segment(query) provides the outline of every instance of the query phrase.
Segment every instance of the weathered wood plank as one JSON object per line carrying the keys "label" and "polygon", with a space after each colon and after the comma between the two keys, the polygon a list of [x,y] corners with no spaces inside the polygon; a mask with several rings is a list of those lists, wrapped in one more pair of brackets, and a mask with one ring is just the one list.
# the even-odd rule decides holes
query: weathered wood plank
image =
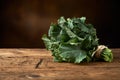
{"label": "weathered wood plank", "polygon": [[[97,80],[119,80],[120,76],[119,77],[120,69],[120,49],[111,49],[113,50],[114,58],[113,62],[110,63],[106,62],[98,62],[82,63],[78,65],[70,63],[63,63],[53,62],[52,55],[51,57],[50,51],[46,51],[45,49],[0,49],[0,80],[31,80],[29,79],[38,80]],[[39,64],[36,69],[36,65],[38,64],[39,62]]]}

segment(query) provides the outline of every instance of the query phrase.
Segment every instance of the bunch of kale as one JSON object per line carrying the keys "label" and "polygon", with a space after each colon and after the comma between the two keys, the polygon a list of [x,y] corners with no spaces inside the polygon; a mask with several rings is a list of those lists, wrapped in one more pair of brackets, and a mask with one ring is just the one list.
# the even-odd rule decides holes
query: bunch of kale
{"label": "bunch of kale", "polygon": [[[96,31],[92,24],[86,24],[85,22],[86,18],[85,17],[77,18],[67,18],[67,20],[66,21],[64,17],[60,17],[58,20],[57,24],[53,24],[53,22],[50,26],[50,30],[49,28],[48,36],[45,34],[43,35],[42,40],[44,41],[46,48],[52,52],[52,56],[54,57],[54,61],[63,62],[70,62],[74,63],[87,62],[101,60],[111,62],[113,58],[113,56],[111,50],[107,47],[103,45],[99,45],[98,40],[96,33]],[[100,48],[101,47],[103,48]]]}

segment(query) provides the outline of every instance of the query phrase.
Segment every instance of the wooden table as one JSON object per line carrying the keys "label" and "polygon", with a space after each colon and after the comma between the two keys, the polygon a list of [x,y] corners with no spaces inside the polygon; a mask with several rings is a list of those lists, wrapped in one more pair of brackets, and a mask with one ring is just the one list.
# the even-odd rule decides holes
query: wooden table
{"label": "wooden table", "polygon": [[45,50],[46,49],[0,49],[0,80],[120,80],[120,49],[112,49],[114,55],[114,59],[112,63],[104,62],[98,62],[84,63],[78,64],[80,65],[69,63],[63,63],[53,62],[53,60],[50,52]]}

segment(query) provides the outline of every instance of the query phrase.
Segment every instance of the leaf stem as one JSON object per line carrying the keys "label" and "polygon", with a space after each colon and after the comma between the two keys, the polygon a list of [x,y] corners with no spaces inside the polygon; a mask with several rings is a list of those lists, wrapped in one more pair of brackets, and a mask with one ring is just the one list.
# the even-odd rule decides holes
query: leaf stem
{"label": "leaf stem", "polygon": [[99,45],[97,49],[93,52],[92,57],[99,58],[100,58],[100,56],[102,52],[106,47],[107,49],[107,46],[103,45]]}

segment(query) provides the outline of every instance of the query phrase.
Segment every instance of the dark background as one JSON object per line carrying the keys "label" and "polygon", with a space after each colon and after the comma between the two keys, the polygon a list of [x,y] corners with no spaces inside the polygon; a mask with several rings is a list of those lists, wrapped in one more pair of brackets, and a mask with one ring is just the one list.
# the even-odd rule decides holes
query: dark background
{"label": "dark background", "polygon": [[0,0],[0,47],[3,48],[44,48],[44,45],[41,39],[42,35],[47,32],[51,23],[52,22],[56,22],[59,17],[61,16],[65,16],[65,18],[70,17],[70,18],[75,17],[80,17],[84,16],[87,18],[87,22],[90,23],[92,23],[95,27],[97,31],[97,36],[98,34],[100,44],[104,44],[108,46],[108,47],[115,48],[120,47],[120,38],[119,33],[120,35],[119,22],[120,17],[119,10],[119,2],[115,0]]}

